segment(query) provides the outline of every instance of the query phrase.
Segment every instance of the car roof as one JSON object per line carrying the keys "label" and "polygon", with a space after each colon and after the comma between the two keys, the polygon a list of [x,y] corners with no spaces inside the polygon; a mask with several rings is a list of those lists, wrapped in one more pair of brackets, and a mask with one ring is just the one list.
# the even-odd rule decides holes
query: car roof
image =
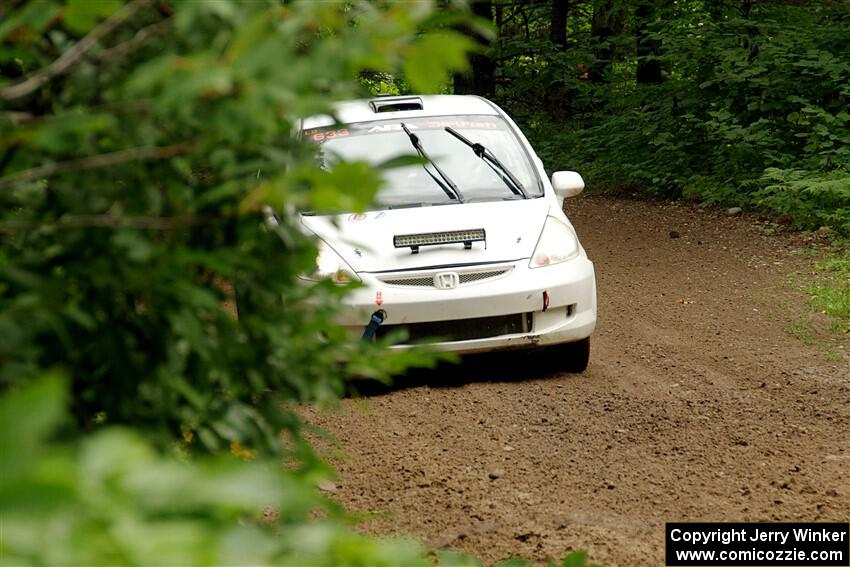
{"label": "car roof", "polygon": [[[340,122],[345,124],[378,120],[436,116],[467,115],[500,115],[498,108],[488,100],[474,95],[400,95],[398,96],[380,96],[373,98],[339,102],[334,105],[336,115]],[[306,129],[331,125],[335,123],[331,116],[323,115],[306,118],[301,128]]]}

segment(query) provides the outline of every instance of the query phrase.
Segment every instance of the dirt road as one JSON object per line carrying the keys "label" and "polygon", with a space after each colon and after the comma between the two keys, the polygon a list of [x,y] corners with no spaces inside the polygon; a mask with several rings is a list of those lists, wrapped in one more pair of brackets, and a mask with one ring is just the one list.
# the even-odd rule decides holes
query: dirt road
{"label": "dirt road", "polygon": [[821,347],[807,345],[784,330],[806,314],[803,296],[787,284],[789,274],[810,272],[810,264],[794,237],[764,237],[750,219],[726,216],[689,207],[585,196],[568,203],[568,211],[597,269],[600,314],[589,368],[583,375],[571,375],[515,364],[506,371],[501,361],[484,367],[475,360],[459,371],[426,374],[399,388],[345,401],[337,411],[308,410],[305,417],[336,435],[341,453],[331,459],[341,472],[333,494],[352,511],[380,514],[362,525],[369,532],[410,534],[437,545],[471,551],[489,562],[517,555],[543,560],[576,548],[588,548],[591,559],[605,566],[663,565],[663,526],[666,521],[850,520],[850,344],[846,337],[820,337]]}

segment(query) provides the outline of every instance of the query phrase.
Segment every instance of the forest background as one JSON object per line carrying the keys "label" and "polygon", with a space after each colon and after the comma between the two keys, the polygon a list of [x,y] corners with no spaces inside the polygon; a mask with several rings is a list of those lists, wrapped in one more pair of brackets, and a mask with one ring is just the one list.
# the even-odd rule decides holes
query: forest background
{"label": "forest background", "polygon": [[[312,451],[293,403],[328,403],[349,391],[352,377],[387,379],[407,367],[433,364],[433,357],[421,352],[387,354],[380,345],[350,339],[331,323],[343,289],[328,282],[302,283],[315,261],[316,247],[297,227],[297,208],[331,211],[366,209],[379,184],[379,173],[359,162],[318,170],[311,152],[290,135],[300,117],[330,111],[335,100],[390,92],[475,92],[500,102],[528,132],[548,167],[580,170],[592,188],[618,189],[761,211],[791,227],[850,234],[850,51],[848,2],[561,1],[444,3],[418,2],[168,2],[148,0],[15,0],[0,4],[0,503],[0,562],[11,565],[257,564],[380,565],[474,562],[446,551],[431,555],[416,542],[368,538],[351,529],[353,519],[315,488],[334,474]],[[264,203],[281,212],[277,226],[262,221]],[[584,563],[581,552],[563,560],[570,566]]]}

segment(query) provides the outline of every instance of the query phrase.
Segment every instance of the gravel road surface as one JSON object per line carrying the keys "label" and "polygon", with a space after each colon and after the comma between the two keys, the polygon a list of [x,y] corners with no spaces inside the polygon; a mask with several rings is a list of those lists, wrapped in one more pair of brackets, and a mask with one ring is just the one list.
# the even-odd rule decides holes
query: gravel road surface
{"label": "gravel road surface", "polygon": [[589,549],[591,559],[605,566],[663,565],[663,528],[666,521],[848,521],[850,508],[850,337],[816,333],[814,345],[807,345],[785,329],[809,316],[803,295],[788,283],[812,273],[800,236],[765,236],[752,218],[705,211],[692,207],[584,195],[568,203],[568,212],[597,269],[600,313],[588,370],[582,375],[566,374],[535,360],[516,356],[468,360],[462,367],[422,373],[391,389],[377,389],[330,410],[304,409],[304,418],[334,435],[336,443],[321,446],[340,473],[330,492],[352,512],[373,514],[361,527],[370,533],[411,535],[435,547],[445,546],[469,551],[490,562],[518,555],[542,561],[576,548]]}

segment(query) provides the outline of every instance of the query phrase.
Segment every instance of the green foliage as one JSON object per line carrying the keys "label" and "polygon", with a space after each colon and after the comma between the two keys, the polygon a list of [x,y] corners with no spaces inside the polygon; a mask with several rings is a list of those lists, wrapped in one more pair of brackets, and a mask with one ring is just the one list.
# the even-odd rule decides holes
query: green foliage
{"label": "green foliage", "polygon": [[[361,77],[393,78],[402,70],[410,87],[421,91],[442,86],[451,72],[463,71],[471,42],[445,25],[464,21],[428,2],[284,2],[279,0],[195,2],[37,0],[0,7],[0,331],[0,514],[3,518],[0,563],[20,565],[429,565],[418,543],[369,538],[350,531],[338,506],[315,493],[314,484],[332,474],[305,442],[292,402],[326,402],[344,394],[353,375],[385,380],[409,367],[433,364],[435,357],[423,351],[392,351],[350,336],[333,323],[346,287],[298,278],[315,268],[316,244],[301,228],[296,210],[363,211],[377,191],[379,175],[362,163],[341,163],[327,171],[318,169],[314,150],[293,135],[303,117],[332,111],[332,101],[368,95]],[[279,223],[264,220],[267,204],[275,209]]]}
{"label": "green foliage", "polygon": [[562,561],[559,565],[551,564],[551,567],[600,567],[596,564],[588,563],[588,555],[586,551],[581,550],[579,551],[573,552],[564,557]]}
{"label": "green foliage", "polygon": [[[517,15],[508,14],[493,53],[499,63],[500,99],[527,127],[546,164],[554,169],[574,168],[587,176],[590,187],[639,189],[654,194],[688,198],[709,204],[738,205],[783,216],[800,228],[817,228],[825,224],[850,235],[850,196],[847,186],[850,170],[850,47],[847,41],[850,13],[847,2],[817,2],[800,5],[777,2],[757,2],[749,13],[732,4],[698,2],[648,3],[633,0],[609,4],[628,15],[612,37],[597,37],[591,26],[593,18],[623,19],[604,12],[606,3],[595,3],[593,9],[571,8],[566,48],[558,48],[548,41],[548,8],[516,7]],[[648,60],[658,61],[662,68],[661,83],[638,82],[637,67]],[[597,81],[592,72],[600,54],[607,54],[605,77]],[[637,39],[653,44],[654,54],[637,56]],[[639,7],[652,4],[651,16],[640,15]]]}
{"label": "green foliage", "polygon": [[94,28],[98,21],[111,15],[121,7],[122,3],[120,0],[101,0],[94,2],[87,0],[68,0],[67,5],[63,13],[63,22],[69,31],[73,33],[84,34]]}
{"label": "green foliage", "polygon": [[819,280],[807,286],[804,290],[810,295],[812,308],[832,318],[833,322],[832,330],[839,333],[850,333],[850,253],[832,255],[815,266],[822,275]]}
{"label": "green foliage", "polygon": [[[301,229],[295,210],[363,210],[376,192],[378,175],[360,163],[341,163],[330,171],[318,170],[313,150],[292,136],[303,116],[331,112],[333,100],[367,94],[357,79],[359,74],[409,72],[412,85],[423,88],[464,67],[467,39],[433,27],[442,17],[430,3],[284,3],[273,0],[163,3],[68,1],[65,5],[45,0],[0,7],[0,393],[0,513],[3,519],[1,564],[160,565],[386,565],[427,563],[418,544],[370,539],[347,530],[337,506],[316,494],[314,484],[332,473],[311,452],[290,402],[326,402],[344,394],[353,375],[385,380],[410,366],[434,364],[428,353],[390,351],[350,336],[333,323],[345,288],[327,282],[309,283],[297,277],[315,267],[316,245]],[[267,203],[275,207],[281,220],[274,227],[260,214]],[[266,505],[275,513],[260,521]]]}
{"label": "green foliage", "polygon": [[[150,3],[70,2],[56,19],[45,21],[27,5],[9,15],[2,29],[0,106],[0,333],[0,385],[22,385],[47,368],[62,367],[73,381],[73,411],[78,427],[86,431],[115,423],[142,427],[164,447],[183,437],[200,450],[219,451],[236,443],[247,450],[280,451],[279,429],[289,430],[301,452],[297,419],[280,409],[282,400],[322,402],[340,397],[348,388],[343,360],[358,374],[385,380],[408,365],[432,364],[419,353],[381,352],[333,326],[334,309],[346,289],[324,282],[310,286],[297,276],[312,271],[317,249],[300,228],[295,209],[362,211],[378,187],[378,175],[362,163],[341,163],[329,171],[318,170],[311,150],[291,136],[301,117],[329,111],[332,100],[366,94],[355,78],[362,72],[392,73],[403,68],[416,88],[425,88],[465,65],[466,39],[450,31],[431,29],[440,16],[429,4],[312,3],[188,2],[167,9]],[[70,49],[79,36],[110,24],[115,29],[49,85],[18,96],[14,84],[49,64],[58,54],[45,48],[44,33],[60,48]],[[259,212],[264,203],[280,211],[279,226],[266,227]]]}
{"label": "green foliage", "polygon": [[433,33],[422,38],[410,51],[404,65],[404,75],[414,91],[423,92],[432,92],[437,90],[447,82],[448,78],[447,69],[454,69],[461,70],[467,67],[465,53],[471,49],[473,45],[470,39],[460,35],[447,33]]}
{"label": "green foliage", "polygon": [[[413,541],[369,539],[342,526],[337,508],[314,492],[315,477],[295,476],[272,461],[245,464],[231,456],[197,458],[187,462],[164,457],[135,430],[116,427],[103,428],[80,442],[49,443],[67,417],[63,407],[67,395],[65,381],[53,375],[32,381],[0,398],[0,440],[4,449],[0,487],[0,508],[4,529],[0,544],[0,560],[5,565],[87,565],[93,567],[119,565],[170,565],[193,566],[236,565],[350,566],[369,565],[427,565],[420,546]],[[309,521],[319,510],[328,520]]]}
{"label": "green foliage", "polygon": [[772,211],[790,216],[799,227],[810,227],[831,226],[850,235],[850,172],[836,171],[821,173],[797,169],[787,169],[767,168],[761,179],[764,183],[762,187],[753,193],[756,203]]}

